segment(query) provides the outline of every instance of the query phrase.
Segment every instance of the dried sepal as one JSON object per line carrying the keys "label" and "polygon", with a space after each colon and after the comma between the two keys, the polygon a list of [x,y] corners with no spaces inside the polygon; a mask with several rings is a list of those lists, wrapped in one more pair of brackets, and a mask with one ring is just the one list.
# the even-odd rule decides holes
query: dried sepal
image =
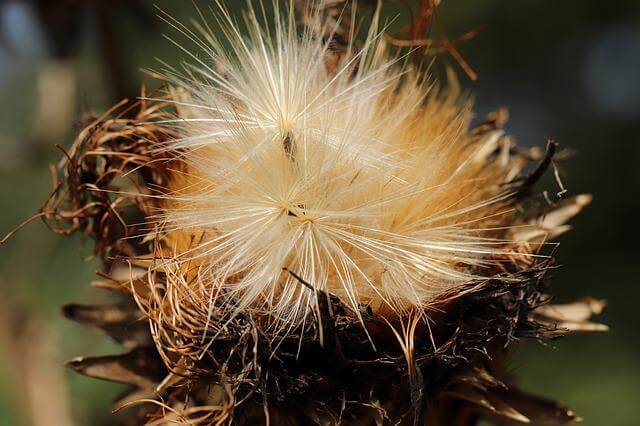
{"label": "dried sepal", "polygon": [[164,370],[157,357],[154,351],[147,348],[137,348],[127,353],[119,355],[100,356],[92,357],[81,357],[75,358],[67,362],[66,366],[81,374],[91,377],[133,385],[144,390],[153,391],[156,387],[159,379],[162,375]]}
{"label": "dried sepal", "polygon": [[72,321],[88,325],[105,333],[114,339],[124,347],[130,349],[136,347],[154,345],[149,335],[149,327],[147,319],[132,301],[126,303],[97,306],[93,306],[74,304],[67,305],[63,307],[63,315]]}
{"label": "dried sepal", "polygon": [[[555,401],[527,394],[522,392],[515,387],[510,386],[508,390],[497,393],[497,397],[501,399],[503,403],[511,407],[516,410],[529,420],[529,423],[536,425],[563,425],[582,421],[581,417],[577,415],[574,411]],[[500,425],[504,422],[496,422]]]}
{"label": "dried sepal", "polygon": [[571,226],[567,224],[569,220],[582,211],[592,200],[592,196],[588,194],[582,194],[560,202],[547,208],[536,218],[528,222],[528,226],[520,228],[514,228],[511,234],[512,238],[519,241],[538,242],[554,239],[570,230]]}
{"label": "dried sepal", "polygon": [[567,304],[549,304],[541,306],[532,312],[532,317],[542,322],[550,324],[557,328],[572,331],[584,331],[591,332],[596,331],[601,332],[610,330],[607,325],[589,321],[592,316],[600,314],[606,305],[606,301],[586,297],[575,302]]}

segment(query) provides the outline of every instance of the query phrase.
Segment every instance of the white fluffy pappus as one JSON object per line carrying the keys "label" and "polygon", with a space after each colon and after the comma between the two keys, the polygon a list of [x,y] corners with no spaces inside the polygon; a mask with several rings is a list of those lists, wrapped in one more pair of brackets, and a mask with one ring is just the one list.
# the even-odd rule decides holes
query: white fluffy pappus
{"label": "white fluffy pappus", "polygon": [[177,153],[184,164],[162,196],[167,200],[156,217],[174,261],[196,270],[198,285],[206,287],[211,299],[229,300],[229,313],[249,310],[270,319],[277,329],[300,324],[318,309],[318,295],[333,293],[356,312],[365,304],[377,312],[401,313],[426,305],[447,290],[488,277],[488,270],[507,256],[504,231],[512,222],[510,196],[504,188],[508,170],[496,159],[487,159],[481,144],[472,143],[469,133],[470,105],[457,99],[457,94],[431,89],[427,78],[386,53],[376,18],[362,47],[349,42],[336,66],[328,66],[326,58],[335,54],[334,47],[321,36],[320,14],[300,29],[291,6],[281,11],[276,1],[272,26],[265,23],[263,8],[257,13],[250,7],[241,30],[224,7],[220,7],[214,24],[194,23],[193,29],[167,17],[167,21],[196,45],[195,51],[180,47],[190,58],[183,70],[168,68],[162,72],[172,84],[177,116],[163,123],[181,136],[157,148]]}

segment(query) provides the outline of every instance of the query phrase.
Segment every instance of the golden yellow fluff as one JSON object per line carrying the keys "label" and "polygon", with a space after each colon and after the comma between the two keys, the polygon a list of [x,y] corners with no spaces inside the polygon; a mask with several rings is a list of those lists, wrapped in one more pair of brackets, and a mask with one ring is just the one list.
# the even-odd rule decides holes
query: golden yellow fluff
{"label": "golden yellow fluff", "polygon": [[188,266],[200,289],[205,286],[212,301],[224,300],[230,315],[242,311],[260,315],[280,327],[302,324],[318,307],[318,297],[331,292],[357,313],[365,304],[378,312],[402,312],[426,305],[442,292],[484,277],[487,268],[504,256],[501,228],[509,223],[507,206],[510,195],[505,192],[506,169],[482,155],[483,146],[471,142],[469,134],[470,105],[430,90],[425,77],[403,65],[403,60],[386,55],[375,18],[368,37],[361,48],[347,47],[335,68],[324,60],[334,49],[320,37],[319,17],[300,30],[291,9],[280,14],[276,3],[275,24],[269,26],[250,9],[242,30],[222,7],[214,28],[200,23],[194,30],[170,21],[197,46],[184,70],[165,70],[173,84],[177,117],[164,123],[181,136],[158,148],[179,154],[184,164],[165,193],[166,202],[158,217],[174,262]]}

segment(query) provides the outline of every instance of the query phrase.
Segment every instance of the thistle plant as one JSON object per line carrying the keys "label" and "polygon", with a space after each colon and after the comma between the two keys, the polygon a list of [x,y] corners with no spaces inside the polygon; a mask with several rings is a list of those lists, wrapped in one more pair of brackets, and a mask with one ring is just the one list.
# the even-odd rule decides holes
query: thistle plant
{"label": "thistle plant", "polygon": [[588,298],[569,305],[552,305],[548,290],[554,238],[570,229],[566,222],[592,200],[588,194],[552,201],[539,195],[536,184],[562,154],[551,140],[544,149],[520,147],[502,130],[508,114],[501,109],[472,127],[473,104],[455,85],[437,81],[393,45],[399,39],[387,37],[377,7],[364,30],[356,28],[357,12],[340,2],[312,2],[299,8],[274,2],[272,15],[248,3],[243,23],[238,25],[223,5],[188,25],[161,14],[184,40],[174,42],[187,58],[182,67],[165,66],[152,73],[164,86],[149,93],[144,89],[137,103],[117,105],[84,129],[59,165],[57,187],[41,214],[54,231],[65,234],[81,232],[93,240],[104,270],[93,286],[122,294],[122,304],[98,306],[70,305],[63,310],[70,319],[99,328],[130,351],[117,356],[76,358],[67,365],[86,375],[130,384],[131,390],[116,406],[132,424],[388,424],[473,425],[483,417],[498,423],[568,423],[579,418],[563,405],[518,391],[507,373],[509,349],[523,339],[549,340],[573,331],[606,329],[588,320],[604,303]]}

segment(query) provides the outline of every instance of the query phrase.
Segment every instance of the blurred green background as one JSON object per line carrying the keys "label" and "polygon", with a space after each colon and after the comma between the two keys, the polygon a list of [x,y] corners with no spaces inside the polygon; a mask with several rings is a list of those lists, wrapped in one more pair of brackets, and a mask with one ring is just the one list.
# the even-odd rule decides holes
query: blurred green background
{"label": "blurred green background", "polygon": [[[555,273],[553,289],[561,303],[587,295],[607,299],[610,306],[598,320],[612,326],[609,334],[568,336],[549,347],[530,344],[517,353],[512,366],[524,389],[560,399],[585,418],[584,425],[640,425],[640,350],[638,308],[640,301],[637,218],[640,204],[640,2],[589,0],[444,0],[437,17],[450,39],[483,25],[484,29],[478,36],[458,48],[479,77],[474,83],[459,72],[462,85],[476,95],[478,117],[506,104],[512,113],[507,129],[523,145],[543,145],[549,136],[578,154],[560,168],[570,194],[593,192],[595,200],[573,223],[575,230],[562,237],[557,258],[563,267]],[[53,145],[69,146],[83,116],[103,111],[120,98],[136,96],[142,77],[140,68],[156,66],[155,56],[176,63],[181,56],[160,34],[171,31],[156,16],[153,3],[185,20],[195,12],[190,2],[179,0],[145,1],[123,0],[50,0],[0,1],[0,234],[4,234],[37,210],[52,188],[48,165],[60,157]],[[80,251],[81,236],[65,239],[51,234],[37,221],[0,248],[0,425],[80,425],[111,424],[111,402],[123,387],[75,375],[60,367],[63,361],[80,354],[104,354],[120,351],[108,339],[61,319],[59,306],[74,301],[101,303],[109,296],[87,287],[98,264],[83,260],[91,251],[91,245]],[[437,61],[455,63],[445,55]]]}

